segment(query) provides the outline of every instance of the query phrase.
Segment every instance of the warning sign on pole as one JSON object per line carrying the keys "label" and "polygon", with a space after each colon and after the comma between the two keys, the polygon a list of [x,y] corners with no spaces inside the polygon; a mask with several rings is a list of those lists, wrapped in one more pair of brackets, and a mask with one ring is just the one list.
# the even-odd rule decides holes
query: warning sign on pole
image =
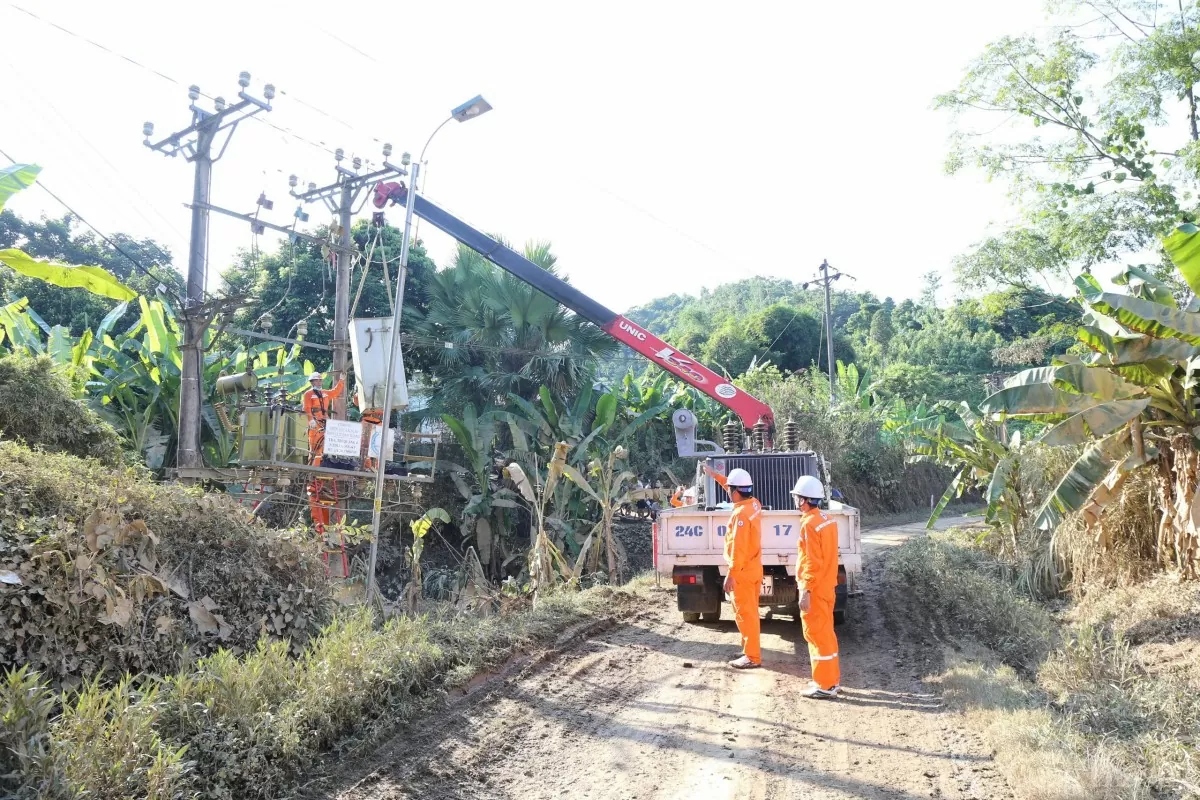
{"label": "warning sign on pole", "polygon": [[323,454],[346,457],[359,457],[362,439],[362,423],[329,419],[326,423]]}

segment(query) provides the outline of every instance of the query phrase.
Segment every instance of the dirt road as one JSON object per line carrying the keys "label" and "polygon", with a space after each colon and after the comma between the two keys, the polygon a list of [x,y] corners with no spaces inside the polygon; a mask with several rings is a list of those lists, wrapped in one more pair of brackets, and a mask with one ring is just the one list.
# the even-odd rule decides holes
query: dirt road
{"label": "dirt road", "polygon": [[763,622],[764,669],[747,672],[730,671],[724,663],[738,654],[736,630],[731,620],[704,626],[682,624],[669,590],[655,591],[639,618],[584,640],[557,657],[508,681],[497,679],[419,730],[404,731],[333,797],[345,800],[476,798],[627,798],[631,800],[681,798],[1008,798],[1012,796],[975,735],[962,731],[923,676],[937,673],[941,648],[933,641],[897,635],[879,597],[877,568],[869,559],[863,596],[852,599],[849,622],[839,629],[845,696],[837,701],[810,701],[797,695],[809,678],[807,654],[798,623],[786,617]]}

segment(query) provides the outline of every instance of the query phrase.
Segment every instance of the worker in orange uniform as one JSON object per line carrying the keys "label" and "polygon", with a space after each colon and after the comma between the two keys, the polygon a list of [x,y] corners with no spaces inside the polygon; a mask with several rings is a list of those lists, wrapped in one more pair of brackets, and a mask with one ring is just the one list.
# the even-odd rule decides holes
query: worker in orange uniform
{"label": "worker in orange uniform", "polygon": [[344,376],[331,389],[326,390],[321,388],[325,376],[319,372],[313,372],[309,377],[311,388],[303,394],[303,409],[308,417],[308,435],[311,463],[315,465],[320,465],[324,443],[326,422],[331,416],[333,403],[344,391]]}
{"label": "worker in orange uniform", "polygon": [[799,601],[804,637],[809,646],[812,680],[802,694],[809,698],[836,698],[840,691],[840,671],[837,638],[834,631],[833,615],[839,563],[838,530],[836,521],[818,507],[824,496],[824,489],[817,477],[803,476],[797,482],[791,492],[796,507],[802,514],[798,545],[797,580],[800,591]]}
{"label": "worker in orange uniform", "polygon": [[684,505],[683,494],[686,487],[678,486],[670,499],[670,505],[674,508],[679,508]]}
{"label": "worker in orange uniform", "polygon": [[742,639],[743,656],[728,663],[733,669],[753,669],[761,666],[759,600],[763,576],[761,541],[761,505],[753,495],[753,482],[749,473],[742,469],[732,469],[727,478],[705,466],[705,472],[730,494],[733,505],[725,536],[724,555],[729,569],[724,584],[724,591],[731,595],[735,621]]}

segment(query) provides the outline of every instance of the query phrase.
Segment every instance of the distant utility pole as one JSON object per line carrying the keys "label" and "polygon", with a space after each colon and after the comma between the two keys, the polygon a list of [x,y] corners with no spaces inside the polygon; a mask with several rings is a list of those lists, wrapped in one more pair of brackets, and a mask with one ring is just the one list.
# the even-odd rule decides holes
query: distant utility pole
{"label": "distant utility pole", "polygon": [[[263,101],[245,94],[250,82],[250,73],[240,72],[238,102],[229,106],[222,97],[214,98],[212,112],[199,107],[200,89],[194,85],[188,89],[192,124],[156,143],[152,142],[154,123],[146,122],[143,128],[144,144],[151,149],[172,157],[183,154],[186,160],[195,164],[195,171],[186,294],[183,310],[184,332],[178,424],[177,466],[181,468],[203,467],[200,439],[202,391],[203,336],[214,315],[227,307],[229,303],[205,304],[207,270],[209,205],[213,164],[222,158],[238,123],[262,111],[270,111],[276,88],[268,83],[263,88]],[[220,132],[228,130],[217,156],[213,157],[213,146]]]}
{"label": "distant utility pole", "polygon": [[[341,231],[339,245],[336,249],[337,257],[335,288],[334,329],[331,344],[333,348],[333,371],[341,376],[345,376],[349,351],[349,323],[350,277],[354,254],[351,232],[352,219],[362,208],[369,198],[365,196],[355,209],[362,191],[381,181],[408,175],[405,169],[391,164],[388,160],[392,152],[392,144],[383,144],[383,169],[361,175],[362,159],[356,156],[352,160],[352,169],[343,167],[344,149],[336,148],[335,155],[337,176],[333,183],[321,188],[310,182],[305,192],[297,192],[295,188],[300,182],[295,174],[288,177],[292,195],[305,203],[321,200],[337,218]],[[345,419],[346,392],[335,400],[333,412],[336,419]]]}
{"label": "distant utility pole", "polygon": [[833,321],[831,303],[831,284],[844,276],[854,280],[853,276],[836,270],[824,260],[818,269],[819,275],[809,281],[803,283],[801,288],[806,289],[813,283],[820,283],[824,289],[825,326],[827,345],[827,364],[830,388],[830,408],[836,403],[836,386],[833,335]]}

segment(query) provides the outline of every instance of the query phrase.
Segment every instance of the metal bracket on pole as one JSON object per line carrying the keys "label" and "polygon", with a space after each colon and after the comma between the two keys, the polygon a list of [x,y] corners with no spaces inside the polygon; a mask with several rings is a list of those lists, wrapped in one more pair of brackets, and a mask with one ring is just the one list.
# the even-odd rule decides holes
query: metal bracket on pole
{"label": "metal bracket on pole", "polygon": [[[193,206],[245,221],[251,224],[274,230],[284,234],[293,239],[297,239],[321,246],[327,246],[331,251],[339,252],[343,249],[340,245],[324,239],[300,232],[295,229],[271,223],[251,215],[234,211],[213,205],[209,203],[190,204],[184,203],[185,207],[192,208]],[[355,255],[359,252],[357,248],[351,248],[350,252]]]}

